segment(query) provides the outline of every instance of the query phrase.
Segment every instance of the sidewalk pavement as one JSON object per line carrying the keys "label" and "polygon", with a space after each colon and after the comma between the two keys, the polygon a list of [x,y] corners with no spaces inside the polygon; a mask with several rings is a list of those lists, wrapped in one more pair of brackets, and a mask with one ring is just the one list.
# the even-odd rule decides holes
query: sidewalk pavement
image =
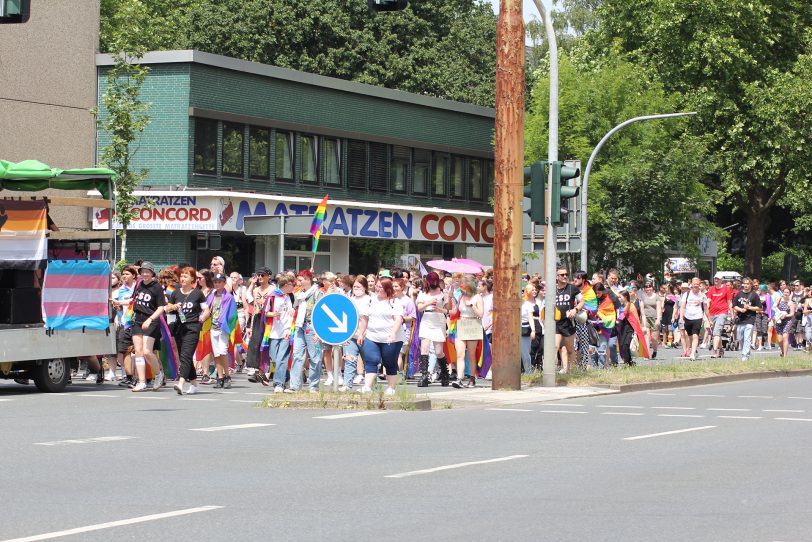
{"label": "sidewalk pavement", "polygon": [[428,393],[421,393],[422,389],[418,389],[416,394],[419,399],[427,398],[431,400],[433,409],[439,409],[448,404],[455,408],[498,407],[502,406],[549,402],[582,397],[616,394],[620,391],[601,387],[571,387],[567,386],[547,387],[529,387],[516,391],[493,390],[489,387],[482,386],[474,388],[454,389],[443,388],[443,391],[432,391]]}

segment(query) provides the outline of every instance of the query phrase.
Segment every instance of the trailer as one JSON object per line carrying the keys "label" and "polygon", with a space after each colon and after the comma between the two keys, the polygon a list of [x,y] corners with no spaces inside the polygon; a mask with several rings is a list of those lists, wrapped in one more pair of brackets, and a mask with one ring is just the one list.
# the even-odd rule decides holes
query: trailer
{"label": "trailer", "polygon": [[[61,392],[69,382],[72,363],[84,356],[104,355],[115,353],[115,334],[108,302],[106,325],[100,324],[98,313],[91,326],[48,314],[43,300],[43,286],[48,275],[49,262],[72,262],[80,268],[85,264],[106,262],[106,303],[110,293],[110,269],[115,250],[114,230],[62,229],[51,218],[51,213],[59,207],[103,209],[112,215],[114,171],[101,168],[61,170],[31,159],[17,163],[0,160],[0,378],[24,381],[32,380],[39,390],[45,392]],[[82,284],[74,277],[74,282],[65,282],[59,309],[77,308],[80,301],[72,293],[71,284]],[[105,285],[100,276],[93,279],[97,288],[95,302],[84,304],[100,310],[99,291]],[[60,297],[56,292],[51,297]]]}

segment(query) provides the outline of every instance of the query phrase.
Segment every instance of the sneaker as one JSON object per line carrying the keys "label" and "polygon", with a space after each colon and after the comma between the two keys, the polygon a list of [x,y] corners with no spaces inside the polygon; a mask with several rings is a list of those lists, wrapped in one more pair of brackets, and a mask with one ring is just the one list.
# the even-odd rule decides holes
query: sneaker
{"label": "sneaker", "polygon": [[382,373],[378,373],[378,380],[382,381],[386,381],[386,375]]}
{"label": "sneaker", "polygon": [[325,380],[324,385],[327,386],[332,386],[332,385],[334,381],[332,373],[328,373],[327,379]]}
{"label": "sneaker", "polygon": [[283,388],[283,393],[290,393],[288,394],[296,393],[296,391],[291,389],[285,388],[284,390]]}
{"label": "sneaker", "polygon": [[97,373],[88,373],[86,377],[85,376],[85,381],[90,382],[95,382],[97,379]]}
{"label": "sneaker", "polygon": [[315,388],[310,388],[309,391],[312,394],[317,394],[319,393],[319,389]]}
{"label": "sneaker", "polygon": [[567,372],[567,370],[566,370],[562,368],[558,370],[558,374],[566,374]]}
{"label": "sneaker", "polygon": [[452,387],[459,389],[462,389],[464,385],[462,380],[458,379],[456,380],[455,380],[451,383]]}
{"label": "sneaker", "polygon": [[429,381],[430,383],[434,383],[438,381],[439,377],[439,375],[435,370],[434,372],[430,372],[429,377]]}
{"label": "sneaker", "polygon": [[275,393],[284,393],[285,389],[284,386],[280,385],[277,384],[274,388],[273,391]]}
{"label": "sneaker", "polygon": [[651,355],[651,359],[656,359],[657,355],[657,350],[653,350]]}
{"label": "sneaker", "polygon": [[166,384],[166,379],[162,369],[156,376],[153,380],[153,391],[157,391]]}
{"label": "sneaker", "polygon": [[741,362],[747,362],[747,357],[743,356],[741,358]]}
{"label": "sneaker", "polygon": [[359,385],[363,383],[364,379],[363,375],[359,374],[358,374],[354,377],[353,382],[354,385]]}
{"label": "sneaker", "polygon": [[116,378],[114,373],[112,372],[114,371],[108,371],[105,376],[105,380],[108,381],[115,381]]}
{"label": "sneaker", "polygon": [[103,371],[99,371],[95,376],[95,383],[98,385],[102,384],[105,380]]}
{"label": "sneaker", "polygon": [[384,392],[385,397],[386,396],[393,396],[396,394],[396,390],[393,388],[389,387],[388,386]]}
{"label": "sneaker", "polygon": [[130,387],[133,383],[132,381],[132,377],[128,375],[124,375],[126,376],[118,383],[118,386],[123,387]]}
{"label": "sneaker", "polygon": [[223,387],[226,389],[230,389],[232,386],[232,380],[230,376],[226,376],[224,380]]}
{"label": "sneaker", "polygon": [[338,380],[338,385],[340,386],[344,386],[345,383],[343,375],[340,374]]}
{"label": "sneaker", "polygon": [[358,393],[363,394],[371,394],[372,391],[371,388],[370,388],[366,386],[362,386],[358,391]]}
{"label": "sneaker", "polygon": [[254,374],[254,378],[255,382],[260,383],[264,386],[269,386],[269,381],[266,374],[262,371],[258,371]]}
{"label": "sneaker", "polygon": [[339,388],[340,393],[341,392],[351,392],[352,390],[352,388],[345,385],[344,385]]}
{"label": "sneaker", "polygon": [[203,374],[199,379],[203,385],[207,385],[211,384],[211,379],[208,374]]}
{"label": "sneaker", "polygon": [[141,392],[146,391],[147,387],[146,383],[142,382],[139,382],[132,388],[132,392]]}
{"label": "sneaker", "polygon": [[198,388],[194,385],[190,385],[190,386],[186,392],[185,391],[185,395],[194,395],[198,393]]}
{"label": "sneaker", "polygon": [[182,386],[179,384],[175,384],[173,387],[173,388],[176,392],[179,395],[183,395],[183,393]]}

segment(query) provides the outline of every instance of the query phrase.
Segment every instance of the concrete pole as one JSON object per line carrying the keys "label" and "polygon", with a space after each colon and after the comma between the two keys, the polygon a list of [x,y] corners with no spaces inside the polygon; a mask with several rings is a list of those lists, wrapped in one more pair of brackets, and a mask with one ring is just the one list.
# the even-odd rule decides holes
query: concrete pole
{"label": "concrete pole", "polygon": [[495,143],[494,238],[494,284],[492,389],[520,390],[521,386],[520,373],[520,269],[521,263],[525,90],[524,70],[525,50],[525,35],[521,0],[501,0],[497,29],[497,47]]}
{"label": "concrete pole", "polygon": [[659,114],[636,117],[628,120],[616,126],[605,135],[596,146],[591,154],[584,172],[581,187],[581,240],[580,263],[580,268],[588,272],[588,259],[587,248],[588,232],[587,221],[588,181],[592,166],[598,153],[607,140],[615,133],[626,126],[633,123],[648,120],[669,118],[692,115],[696,115],[698,112],[679,112],[681,113]]}
{"label": "concrete pole", "polygon": [[549,125],[548,144],[548,179],[546,195],[546,211],[547,223],[545,229],[544,251],[545,257],[545,269],[544,278],[546,282],[545,297],[544,334],[542,386],[553,388],[556,384],[556,369],[557,357],[555,347],[555,278],[557,259],[557,252],[555,228],[550,219],[550,211],[552,207],[552,162],[558,161],[558,68],[557,43],[551,17],[549,13],[544,7],[540,0],[533,0],[543,19],[549,47],[550,67]]}

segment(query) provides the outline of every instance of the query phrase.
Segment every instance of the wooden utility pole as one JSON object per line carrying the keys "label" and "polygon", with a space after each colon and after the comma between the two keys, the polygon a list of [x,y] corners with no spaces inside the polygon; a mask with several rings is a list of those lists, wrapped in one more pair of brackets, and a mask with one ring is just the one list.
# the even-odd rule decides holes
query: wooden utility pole
{"label": "wooden utility pole", "polygon": [[525,82],[524,74],[525,40],[522,0],[501,0],[497,29],[496,111],[495,122],[494,281],[494,289],[492,389],[521,389],[520,370],[520,292],[524,147]]}

